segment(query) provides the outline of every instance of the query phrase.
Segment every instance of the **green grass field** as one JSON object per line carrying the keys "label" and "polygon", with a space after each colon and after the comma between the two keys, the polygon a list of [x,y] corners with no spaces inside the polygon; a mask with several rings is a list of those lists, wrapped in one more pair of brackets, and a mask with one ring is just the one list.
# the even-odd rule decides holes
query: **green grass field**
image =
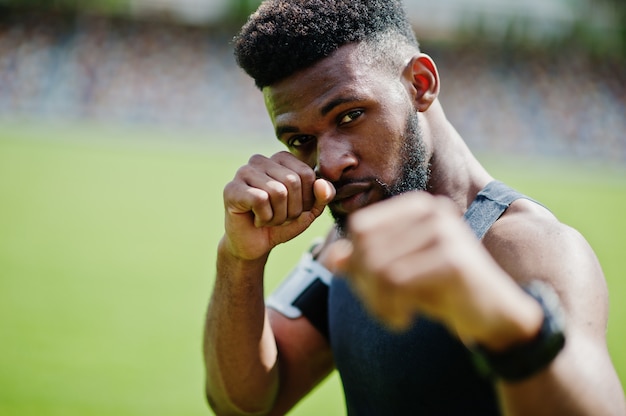
{"label": "green grass field", "polygon": [[[201,347],[203,317],[214,274],[215,247],[222,232],[222,187],[250,154],[272,146],[223,146],[225,138],[212,138],[216,145],[192,139],[179,140],[174,133],[89,126],[46,126],[0,122],[0,415],[128,416],[143,415],[211,415],[203,399],[203,377]],[[622,169],[532,160],[485,158],[485,163],[496,176],[548,205],[563,221],[577,227],[595,248],[607,276],[612,303],[608,336],[611,354],[622,380],[626,382],[626,303],[625,257],[626,239],[626,175]],[[270,260],[268,276],[270,288],[287,272],[311,240],[331,223],[326,215],[292,244],[279,247]],[[344,415],[339,379],[335,374],[293,411],[294,415]]]}

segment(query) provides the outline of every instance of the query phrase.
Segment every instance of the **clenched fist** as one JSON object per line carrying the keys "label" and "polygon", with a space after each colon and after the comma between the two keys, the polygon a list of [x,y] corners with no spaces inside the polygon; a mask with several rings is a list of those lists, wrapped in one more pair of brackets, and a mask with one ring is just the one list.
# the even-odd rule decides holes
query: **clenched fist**
{"label": "clenched fist", "polygon": [[254,260],[267,255],[272,248],[295,237],[307,229],[322,212],[327,204],[334,198],[335,190],[331,183],[322,179],[316,179],[313,169],[287,152],[279,152],[269,158],[259,155],[252,156],[247,164],[240,168],[231,182],[224,188],[225,228],[226,232],[222,243],[233,256],[246,260]]}

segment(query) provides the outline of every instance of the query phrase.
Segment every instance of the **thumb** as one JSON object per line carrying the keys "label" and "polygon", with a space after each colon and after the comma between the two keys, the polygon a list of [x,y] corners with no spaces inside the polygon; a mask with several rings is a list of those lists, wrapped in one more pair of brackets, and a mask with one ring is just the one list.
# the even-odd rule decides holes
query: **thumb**
{"label": "thumb", "polygon": [[331,202],[335,196],[336,191],[333,185],[329,182],[323,179],[317,179],[313,185],[313,190],[315,198],[315,202],[312,208],[311,207],[311,212],[317,217],[322,213],[327,204]]}
{"label": "thumb", "polygon": [[322,179],[317,179],[313,185],[313,190],[316,200],[316,204],[326,205],[331,202],[334,197],[335,197],[336,191],[333,185],[329,181]]}
{"label": "thumb", "polygon": [[328,246],[324,262],[325,266],[335,275],[346,275],[349,271],[349,264],[353,249],[352,243],[347,239],[339,239]]}

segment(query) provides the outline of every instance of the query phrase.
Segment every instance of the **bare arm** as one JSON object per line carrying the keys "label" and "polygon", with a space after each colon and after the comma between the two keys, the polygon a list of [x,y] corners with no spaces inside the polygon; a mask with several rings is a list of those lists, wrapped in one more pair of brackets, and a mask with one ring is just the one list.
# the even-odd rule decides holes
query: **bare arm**
{"label": "bare arm", "polygon": [[[215,285],[207,312],[204,342],[204,353],[206,373],[206,392],[209,403],[218,414],[271,414],[273,408],[286,408],[296,400],[294,396],[303,388],[292,390],[284,386],[307,386],[311,380],[287,380],[292,376],[309,376],[318,379],[329,371],[329,354],[324,348],[324,344],[315,339],[315,331],[306,320],[291,323],[291,329],[303,331],[306,337],[293,341],[287,336],[286,323],[275,317],[271,320],[265,309],[263,294],[263,277],[266,261],[272,248],[300,234],[317,218],[334,195],[334,189],[326,181],[316,180],[312,169],[284,151],[268,159],[261,156],[253,156],[247,165],[241,168],[224,190],[225,217],[225,234],[219,244]],[[286,369],[298,367],[290,364],[313,356],[324,365],[314,374],[293,372]],[[306,347],[299,347],[299,343],[306,343]]]}
{"label": "bare arm", "polygon": [[[244,271],[218,263],[218,276],[223,277],[216,284],[207,314],[204,349],[207,375],[207,399],[217,414],[266,414],[268,408],[273,410],[268,414],[284,414],[324,378],[329,374],[333,367],[332,355],[327,340],[305,318],[289,319],[274,310],[266,309],[263,300],[263,289],[244,283],[255,272],[251,269]],[[244,279],[240,286],[235,283],[237,274]]]}
{"label": "bare arm", "polygon": [[[606,340],[606,327],[608,316],[608,295],[603,273],[594,253],[582,236],[574,230],[557,222],[550,216],[536,210],[543,210],[527,201],[520,201],[511,208],[511,212],[494,227],[493,234],[486,237],[485,244],[503,268],[522,285],[532,279],[539,279],[547,282],[557,291],[566,316],[566,347],[547,369],[520,383],[498,383],[498,388],[506,414],[515,415],[533,414],[538,415],[566,414],[595,415],[625,415],[626,411],[623,390],[607,351]],[[533,216],[532,221],[528,222],[528,215]]]}
{"label": "bare arm", "polygon": [[[204,347],[207,399],[216,412],[227,414],[238,412],[252,414],[271,407],[278,390],[277,349],[264,307],[262,277],[264,261],[247,263],[238,261],[227,254],[218,254],[217,274],[214,291],[208,308],[205,330]],[[219,251],[225,251],[220,247]]]}
{"label": "bare arm", "polygon": [[397,197],[354,213],[348,222],[349,240],[337,243],[331,261],[332,269],[348,276],[352,285],[370,311],[393,327],[405,327],[416,313],[425,313],[444,323],[469,346],[476,342],[494,351],[503,351],[514,345],[528,342],[538,333],[543,316],[540,306],[518,286],[539,278],[556,289],[566,313],[566,346],[549,366],[521,382],[495,382],[504,413],[511,415],[621,415],[626,412],[623,393],[606,348],[607,295],[603,275],[593,252],[578,233],[560,223],[545,210],[526,201],[517,201],[492,228],[482,244],[477,242],[449,200],[422,193],[413,193]]}

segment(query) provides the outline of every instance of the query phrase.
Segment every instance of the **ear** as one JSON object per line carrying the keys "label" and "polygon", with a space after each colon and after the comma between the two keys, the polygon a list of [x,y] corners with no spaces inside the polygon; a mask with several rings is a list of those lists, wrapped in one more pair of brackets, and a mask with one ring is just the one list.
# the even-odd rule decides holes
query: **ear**
{"label": "ear", "polygon": [[418,111],[422,112],[426,111],[437,98],[440,90],[439,77],[435,62],[427,55],[421,54],[412,58],[407,65],[405,69],[405,78],[410,84],[410,92],[415,106]]}

